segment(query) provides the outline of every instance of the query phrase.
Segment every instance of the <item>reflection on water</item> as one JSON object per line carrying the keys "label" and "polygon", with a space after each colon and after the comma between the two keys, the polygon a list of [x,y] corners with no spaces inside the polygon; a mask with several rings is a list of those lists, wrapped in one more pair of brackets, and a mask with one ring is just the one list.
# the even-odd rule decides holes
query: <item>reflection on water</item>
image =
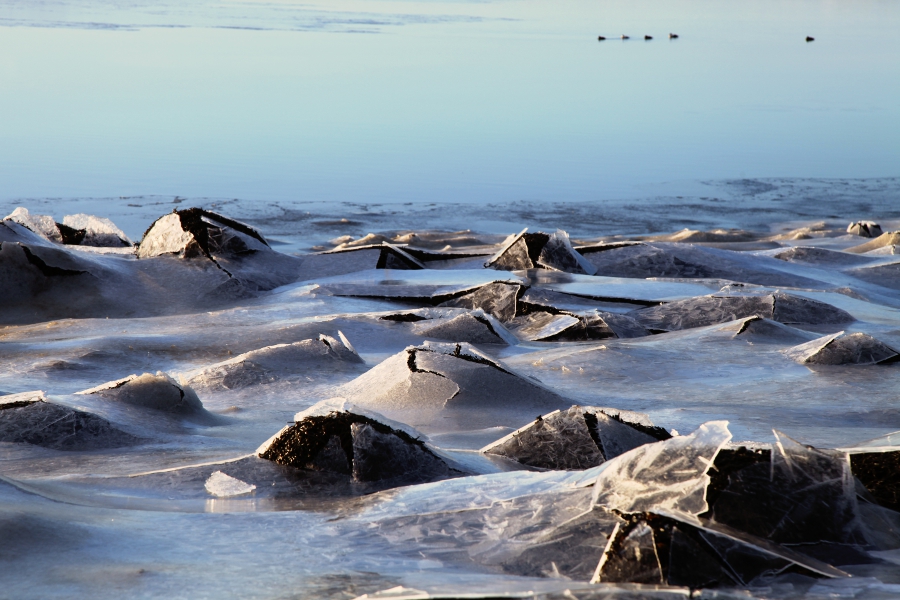
{"label": "reflection on water", "polygon": [[892,29],[900,16],[900,3],[873,0],[722,3],[702,0],[433,2],[429,1],[280,2],[62,1],[41,3],[0,1],[0,109],[7,117],[0,128],[0,171],[4,198],[162,194],[289,201],[579,201],[640,194],[640,186],[664,181],[748,177],[871,177],[896,175],[900,157],[900,42]]}

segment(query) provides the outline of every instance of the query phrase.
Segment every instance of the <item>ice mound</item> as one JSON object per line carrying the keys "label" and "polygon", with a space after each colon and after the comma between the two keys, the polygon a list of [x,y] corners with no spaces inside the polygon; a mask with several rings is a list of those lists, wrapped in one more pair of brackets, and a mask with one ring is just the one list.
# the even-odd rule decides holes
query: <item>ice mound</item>
{"label": "ice mound", "polygon": [[481,449],[483,453],[503,456],[529,466],[555,470],[578,470],[593,467],[641,445],[672,437],[664,429],[654,426],[646,415],[618,410],[576,405],[564,411],[560,410],[539,417],[532,423]]}
{"label": "ice mound", "polygon": [[79,244],[85,246],[108,247],[128,247],[134,245],[128,236],[109,219],[82,213],[64,216],[63,225],[79,233],[80,239]]}
{"label": "ice mound", "polygon": [[249,253],[270,248],[268,244],[260,234],[248,226],[218,214],[197,207],[174,211],[156,220],[145,233],[138,248],[137,255],[140,259],[169,254],[174,254],[186,258],[201,256],[211,258],[216,254],[231,255]]}
{"label": "ice mound", "polygon": [[484,266],[488,268],[513,271],[535,268],[544,268],[572,273],[592,275],[597,271],[585,258],[574,249],[566,232],[558,230],[552,234],[540,233],[527,233],[527,228],[515,236],[510,236],[498,252],[488,259]]}
{"label": "ice mound", "polygon": [[410,423],[426,432],[481,428],[530,420],[526,415],[571,406],[570,402],[534,380],[515,374],[500,363],[486,356],[467,343],[426,343],[421,346],[411,346],[387,359],[363,375],[338,389],[338,394],[356,405],[374,410],[391,418]]}
{"label": "ice mound", "polygon": [[389,480],[401,480],[405,483],[430,481],[450,476],[453,472],[449,465],[406,427],[395,428],[386,423],[387,419],[374,413],[360,414],[365,412],[347,404],[333,406],[338,410],[331,410],[333,403],[326,402],[295,416],[295,423],[286,427],[258,449],[257,454],[262,458],[284,465],[307,470],[332,472],[351,476],[355,481],[366,482]]}
{"label": "ice mound", "polygon": [[641,278],[657,277],[668,278],[718,279],[773,286],[813,287],[822,284],[815,280],[786,272],[782,269],[777,261],[765,256],[749,256],[735,251],[689,245],[657,242],[622,242],[595,246],[579,247],[579,251],[595,266],[597,275],[614,277]]}
{"label": "ice mound", "polygon": [[900,353],[870,335],[858,332],[849,334],[842,331],[835,334],[824,336],[786,350],[785,354],[794,360],[802,364],[831,365],[844,365],[848,364],[869,365],[895,361],[900,357]]}
{"label": "ice mound", "polygon": [[886,247],[900,245],[900,231],[894,231],[890,232],[886,232],[865,243],[844,250],[851,253],[860,254],[874,251]]}
{"label": "ice mound", "polygon": [[122,447],[140,443],[139,439],[114,427],[110,422],[99,416],[47,401],[42,391],[0,396],[0,442],[25,443],[57,450],[80,451]]}
{"label": "ice mound", "polygon": [[873,221],[857,221],[849,224],[847,228],[847,233],[868,238],[876,238],[882,235],[883,233],[881,226],[877,223]]}
{"label": "ice mound", "polygon": [[460,313],[459,314],[417,322],[413,327],[414,334],[426,337],[457,342],[465,342],[471,344],[496,344],[513,345],[517,343],[516,337],[505,328],[497,319],[480,309]]}
{"label": "ice mound", "polygon": [[857,266],[871,262],[873,258],[845,252],[816,247],[799,246],[780,251],[773,255],[774,258],[788,262],[794,262],[838,268]]}
{"label": "ice mound", "polygon": [[324,368],[353,369],[364,363],[346,337],[339,330],[337,339],[321,333],[316,339],[304,340],[288,344],[279,344],[254,350],[204,368],[184,374],[180,379],[193,388],[215,390],[240,389],[253,385],[273,382],[288,376],[301,373],[311,368],[320,369]]}
{"label": "ice mound", "polygon": [[713,294],[672,302],[634,311],[629,314],[650,330],[671,331],[711,325],[755,316],[789,324],[841,324],[855,321],[854,317],[845,311],[823,302],[779,292],[762,294],[728,295]]}
{"label": "ice mound", "polygon": [[156,374],[146,373],[139,375],[132,375],[122,379],[106,383],[77,393],[83,395],[97,395],[130,405],[163,412],[187,415],[205,413],[202,403],[192,388],[180,384],[164,372],[157,372]]}
{"label": "ice mound", "polygon": [[220,286],[223,292],[240,295],[270,289],[296,281],[299,276],[302,262],[299,258],[275,252],[258,232],[244,224],[218,214],[197,207],[175,211],[156,220],[145,233],[137,248],[136,255],[139,259],[173,256],[187,261],[206,260],[219,269],[226,279]]}
{"label": "ice mound", "polygon": [[209,477],[204,486],[208,493],[217,497],[232,497],[250,493],[256,489],[257,485],[249,484],[226,474],[221,471],[215,471]]}
{"label": "ice mound", "polygon": [[439,306],[465,308],[482,310],[500,321],[505,322],[512,320],[516,315],[517,309],[517,299],[524,289],[522,285],[514,283],[501,282],[497,281],[481,286],[475,290],[442,302]]}
{"label": "ice mound", "polygon": [[900,262],[891,262],[893,263],[880,264],[855,268],[845,272],[863,281],[894,290],[900,290]]}

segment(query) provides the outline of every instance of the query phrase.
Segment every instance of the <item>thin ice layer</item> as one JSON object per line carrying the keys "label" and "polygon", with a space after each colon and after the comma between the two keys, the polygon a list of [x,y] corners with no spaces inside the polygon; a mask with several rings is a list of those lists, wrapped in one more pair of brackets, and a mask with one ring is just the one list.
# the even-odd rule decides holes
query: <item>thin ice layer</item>
{"label": "thin ice layer", "polygon": [[897,351],[868,334],[858,332],[848,334],[842,331],[835,334],[825,336],[791,348],[785,351],[785,355],[802,364],[823,365],[870,365],[895,361],[900,355]]}

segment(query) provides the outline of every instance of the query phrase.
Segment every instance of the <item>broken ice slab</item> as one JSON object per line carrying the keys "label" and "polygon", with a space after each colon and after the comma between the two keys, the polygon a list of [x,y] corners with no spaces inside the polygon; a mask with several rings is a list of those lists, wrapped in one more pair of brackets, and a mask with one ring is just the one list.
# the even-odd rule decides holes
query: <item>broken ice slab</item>
{"label": "broken ice slab", "polygon": [[634,311],[629,314],[650,330],[672,331],[710,325],[755,316],[790,324],[830,325],[847,323],[856,320],[849,313],[832,305],[805,297],[776,292],[765,292],[757,294],[715,294],[678,301]]}
{"label": "broken ice slab", "polygon": [[859,245],[848,248],[844,251],[856,254],[861,254],[871,252],[886,247],[900,245],[900,231],[888,231],[869,241]]}
{"label": "broken ice slab", "polygon": [[[517,343],[516,337],[494,317],[480,309],[469,311],[454,311],[447,315],[416,322],[413,326],[413,332],[417,335],[442,340],[457,342],[466,342],[472,344],[496,344],[513,345]],[[436,309],[424,309],[432,311]]]}
{"label": "broken ice slab", "polygon": [[392,427],[389,421],[380,415],[359,409],[350,404],[339,404],[335,406],[320,403],[309,410],[298,414],[294,424],[287,426],[257,450],[259,457],[284,465],[307,470],[332,472],[351,476],[356,481],[398,480],[405,484],[435,480],[454,475],[454,470],[407,427]]}
{"label": "broken ice slab", "polygon": [[849,224],[847,228],[847,233],[867,238],[876,238],[882,235],[883,233],[881,226],[876,222],[872,221],[856,221]]}
{"label": "broken ice slab", "polygon": [[510,271],[531,269],[540,267],[564,272],[591,275],[595,273],[595,268],[578,253],[572,246],[567,233],[561,230],[548,234],[540,232],[527,234],[527,228],[518,234],[509,237],[504,243],[500,250],[485,262],[484,267]]}
{"label": "broken ice slab", "polygon": [[539,417],[532,423],[481,449],[481,452],[503,456],[529,466],[554,470],[579,470],[591,468],[641,445],[672,437],[664,429],[654,426],[646,415],[612,409],[576,405],[564,411],[560,410]]}
{"label": "broken ice slab", "polygon": [[52,216],[32,214],[25,207],[17,207],[11,214],[6,216],[3,220],[18,223],[44,239],[61,244],[64,243],[63,234],[59,225],[55,221]]}
{"label": "broken ice slab", "polygon": [[[464,296],[490,284],[507,284],[515,286],[524,284],[524,279],[510,273],[498,279],[498,273],[484,269],[439,271],[430,269],[401,271],[373,269],[369,270],[315,280],[315,293],[355,297],[380,298],[429,305],[435,305]],[[488,304],[481,306],[461,306],[465,308],[481,308],[488,312],[493,302],[499,310],[508,310],[505,298],[508,289],[494,286],[486,296]]]}
{"label": "broken ice slab", "polygon": [[613,277],[644,278],[656,277],[661,278],[716,279],[772,286],[811,287],[824,287],[823,282],[789,272],[783,263],[763,255],[751,255],[741,252],[689,245],[654,242],[628,242],[585,247],[579,247],[579,251],[595,266],[597,275]]}
{"label": "broken ice slab", "polygon": [[532,270],[527,273],[527,286],[539,287],[600,302],[627,303],[649,306],[703,295],[721,289],[722,284],[720,280],[689,282],[576,275],[544,270]]}
{"label": "broken ice slab", "polygon": [[849,333],[842,331],[831,335],[824,336],[786,350],[785,355],[802,364],[821,365],[869,365],[893,362],[900,358],[900,353],[868,334],[859,332]]}
{"label": "broken ice slab", "polygon": [[136,256],[140,259],[168,256],[174,256],[181,259],[207,259],[229,277],[229,285],[247,287],[249,291],[268,290],[296,281],[299,274],[302,261],[297,257],[285,255],[272,250],[262,235],[249,226],[224,216],[197,207],[175,211],[156,220],[145,233],[136,251]]}
{"label": "broken ice slab", "polygon": [[[612,459],[597,468],[598,473],[593,481],[593,500],[595,504],[624,513],[651,512],[670,514],[683,514],[691,518],[707,511],[706,490],[711,480],[707,473],[720,450],[731,438],[726,421],[713,421],[704,424],[690,434],[639,446]],[[587,471],[582,481],[591,482],[592,472]]]}
{"label": "broken ice slab", "polygon": [[577,313],[566,311],[551,312],[537,311],[530,311],[525,314],[517,317],[509,324],[516,336],[524,340],[533,341],[580,341],[616,338],[629,338],[650,335],[650,332],[635,319],[630,316],[598,311],[584,311]]}
{"label": "broken ice slab", "polygon": [[[530,287],[525,290],[518,299],[518,306],[521,313],[537,310],[555,313],[577,314],[587,311],[613,312],[619,315],[641,307],[643,304],[637,304],[617,302],[606,302],[587,297],[564,293],[541,287]],[[534,282],[540,285],[546,282]]]}
{"label": "broken ice slab", "polygon": [[190,386],[180,384],[163,371],[155,374],[147,373],[140,375],[133,375],[97,386],[77,393],[81,395],[97,395],[118,402],[142,408],[181,415],[199,416],[207,414],[198,396]]}
{"label": "broken ice slab", "polygon": [[139,438],[118,429],[105,419],[96,415],[48,401],[41,391],[0,396],[0,442],[26,443],[56,450],[80,451],[129,446],[140,442]]}
{"label": "broken ice slab", "polygon": [[[849,459],[845,452],[812,448],[798,443],[776,431],[776,441],[768,457],[763,453],[747,453],[725,463],[718,463],[721,492],[709,496],[710,506],[709,513],[711,521],[781,544],[811,544],[826,543],[867,545],[868,541],[858,510],[855,486]],[[728,483],[722,487],[722,478],[727,472]]]}
{"label": "broken ice slab", "polygon": [[423,263],[400,248],[391,244],[384,243],[377,245],[368,245],[346,249],[335,250],[302,256],[302,264],[297,280],[308,280],[349,274],[372,269],[412,270],[425,269]]}
{"label": "broken ice slab", "polygon": [[536,415],[573,404],[533,379],[519,375],[465,343],[426,343],[420,346],[412,346],[384,361],[363,375],[337,389],[336,394],[359,406],[374,410],[391,418],[410,424],[427,433],[480,429],[501,425],[519,426]]}
{"label": "broken ice slab", "polygon": [[499,281],[495,281],[482,286],[472,291],[441,302],[439,306],[465,308],[482,310],[503,322],[507,322],[513,319],[517,313],[517,300],[525,288],[520,284]]}
{"label": "broken ice slab", "polygon": [[893,511],[900,513],[900,447],[899,449],[880,452],[870,452],[851,450],[849,456],[852,471],[854,476],[858,479],[875,503]]}
{"label": "broken ice slab", "polygon": [[743,340],[752,343],[795,343],[809,341],[814,334],[768,319],[755,315],[721,325],[717,330],[725,332],[733,332],[733,339]]}
{"label": "broken ice slab", "polygon": [[359,369],[364,363],[342,332],[338,331],[338,339],[321,333],[317,339],[309,339],[287,344],[276,344],[241,354],[231,359],[183,374],[180,379],[193,388],[212,390],[235,390],[258,384],[270,383],[312,369]]}

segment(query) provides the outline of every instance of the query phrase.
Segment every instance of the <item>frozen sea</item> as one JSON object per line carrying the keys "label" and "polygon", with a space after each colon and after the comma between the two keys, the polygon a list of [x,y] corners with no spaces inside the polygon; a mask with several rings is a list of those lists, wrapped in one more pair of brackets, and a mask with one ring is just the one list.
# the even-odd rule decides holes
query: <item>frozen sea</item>
{"label": "frozen sea", "polygon": [[[596,600],[602,598],[895,598],[900,591],[900,261],[900,91],[900,2],[888,0],[592,0],[367,0],[327,1],[0,0],[0,218],[0,309],[0,598],[523,598]],[[261,458],[297,427],[337,413],[358,420],[302,458]],[[514,430],[546,427],[540,461],[508,449]],[[367,452],[386,464],[408,472],[382,477],[364,471]],[[739,442],[765,457],[761,464],[738,454]],[[558,451],[589,470],[550,463]],[[847,226],[870,219],[872,231]]]}

